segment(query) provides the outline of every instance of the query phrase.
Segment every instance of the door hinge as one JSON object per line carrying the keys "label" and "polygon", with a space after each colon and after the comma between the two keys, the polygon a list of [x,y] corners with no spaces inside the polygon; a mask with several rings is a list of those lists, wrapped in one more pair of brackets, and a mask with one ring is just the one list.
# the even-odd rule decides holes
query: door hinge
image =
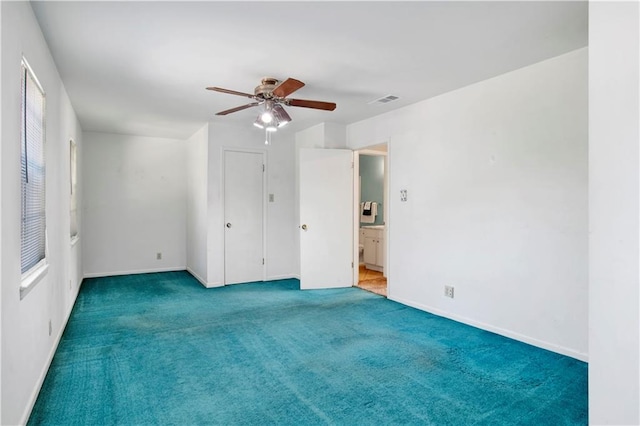
{"label": "door hinge", "polygon": [[262,259],[262,265],[266,264],[265,263],[265,259],[263,257]]}
{"label": "door hinge", "polygon": [[351,166],[352,170],[354,167],[354,163],[352,160]]}
{"label": "door hinge", "polygon": [[354,262],[351,262],[351,267],[354,268]]}
{"label": "door hinge", "polygon": [[262,171],[265,172],[265,166],[263,163],[262,167]]}

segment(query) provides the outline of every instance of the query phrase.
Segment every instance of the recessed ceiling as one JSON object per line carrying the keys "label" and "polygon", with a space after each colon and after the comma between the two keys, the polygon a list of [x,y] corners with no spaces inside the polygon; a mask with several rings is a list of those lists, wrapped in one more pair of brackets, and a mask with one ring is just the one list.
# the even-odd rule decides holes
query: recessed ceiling
{"label": "recessed ceiling", "polygon": [[[262,77],[295,78],[306,83],[293,97],[338,103],[337,110],[330,112],[288,107],[293,122],[284,131],[295,131],[325,121],[348,124],[468,85],[587,45],[587,2],[159,2],[31,2],[83,130],[187,139],[206,122],[236,122],[251,126],[257,110],[249,109],[223,117],[213,115],[217,112],[247,103],[245,98],[204,90],[211,85],[251,93]],[[370,102],[390,94],[400,98],[387,104]]]}

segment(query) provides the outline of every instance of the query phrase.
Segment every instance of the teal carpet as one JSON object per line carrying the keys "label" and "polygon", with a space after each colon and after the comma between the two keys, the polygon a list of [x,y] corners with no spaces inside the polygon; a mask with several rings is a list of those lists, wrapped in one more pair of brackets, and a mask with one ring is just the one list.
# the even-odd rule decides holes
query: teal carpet
{"label": "teal carpet", "polygon": [[587,367],[585,363],[416,310],[356,288],[300,292],[297,279],[205,289],[185,271],[102,278],[85,280],[70,319],[28,424],[67,425],[125,425],[284,424],[299,425],[322,424],[547,425],[587,424]]}

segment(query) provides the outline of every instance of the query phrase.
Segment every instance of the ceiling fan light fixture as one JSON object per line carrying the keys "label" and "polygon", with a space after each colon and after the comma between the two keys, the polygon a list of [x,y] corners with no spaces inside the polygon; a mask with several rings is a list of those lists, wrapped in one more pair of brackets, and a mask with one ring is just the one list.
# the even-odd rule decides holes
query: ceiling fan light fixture
{"label": "ceiling fan light fixture", "polygon": [[261,129],[265,129],[263,128],[265,127],[261,119],[261,115],[260,117],[259,115],[253,124],[253,125]]}
{"label": "ceiling fan light fixture", "polygon": [[273,114],[279,128],[284,126],[291,121],[291,118],[286,111],[280,104],[276,104],[273,108]]}
{"label": "ceiling fan light fixture", "polygon": [[264,123],[268,123],[272,122],[274,117],[273,116],[269,111],[265,111],[265,112],[261,114],[261,121]]}
{"label": "ceiling fan light fixture", "polygon": [[273,132],[277,131],[277,128],[275,124],[270,124],[266,126],[265,129],[268,132]]}
{"label": "ceiling fan light fixture", "polygon": [[275,118],[273,113],[274,109],[274,105],[273,101],[267,100],[264,106],[264,110],[260,116],[262,123],[265,124],[271,123],[274,119]]}

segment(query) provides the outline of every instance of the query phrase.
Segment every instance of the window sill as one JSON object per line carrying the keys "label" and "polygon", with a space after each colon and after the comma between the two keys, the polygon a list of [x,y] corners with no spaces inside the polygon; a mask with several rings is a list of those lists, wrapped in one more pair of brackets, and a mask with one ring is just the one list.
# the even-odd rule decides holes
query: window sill
{"label": "window sill", "polygon": [[77,244],[79,240],[79,236],[77,234],[73,236],[72,236],[70,240],[70,246],[73,247]]}
{"label": "window sill", "polygon": [[42,279],[47,274],[49,266],[48,262],[45,259],[38,264],[25,274],[22,278],[20,288],[20,300],[22,300]]}

